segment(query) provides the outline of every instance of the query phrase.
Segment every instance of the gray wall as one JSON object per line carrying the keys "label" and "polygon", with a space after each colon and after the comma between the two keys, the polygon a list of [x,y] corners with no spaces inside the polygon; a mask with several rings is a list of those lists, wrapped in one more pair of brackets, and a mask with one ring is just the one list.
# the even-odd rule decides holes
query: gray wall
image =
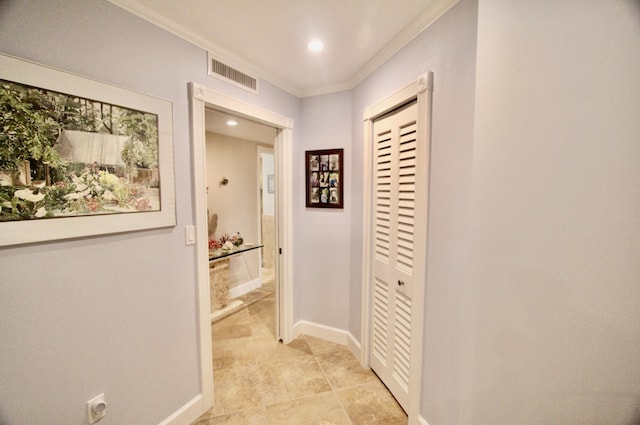
{"label": "gray wall", "polygon": [[[294,314],[294,321],[304,320],[341,329],[347,329],[349,325],[350,252],[351,242],[351,214],[353,202],[360,194],[351,188],[353,172],[350,166],[352,153],[350,128],[352,120],[351,113],[351,92],[341,92],[332,94],[302,99],[302,120],[305,124],[300,137],[296,142],[293,153],[294,163],[294,215],[297,224],[294,244],[296,245],[294,279],[296,283]],[[321,209],[305,207],[305,192],[304,163],[306,150],[331,149],[344,147],[344,209]]]}
{"label": "gray wall", "polygon": [[640,260],[640,198],[637,191],[640,180],[640,3],[628,0],[516,2],[506,0],[480,1],[479,11],[472,214],[471,222],[469,307],[463,319],[469,331],[468,343],[461,349],[464,367],[461,424],[591,424],[628,425],[640,422]]}
{"label": "gray wall", "polygon": [[184,226],[193,223],[190,140],[188,115],[187,82],[192,81],[293,118],[299,125],[299,99],[262,81],[260,95],[256,96],[206,76],[206,52],[167,33],[104,1],[92,0],[5,0],[0,3],[0,51],[121,86],[165,98],[173,102],[177,226],[173,228],[0,249],[0,423],[15,425],[48,423],[78,425],[86,423],[86,401],[103,391],[109,404],[109,414],[100,424],[157,424],[198,394],[198,337],[194,247],[184,245]]}
{"label": "gray wall", "polygon": [[[562,2],[524,2],[464,0],[353,91],[353,176],[362,172],[362,109],[390,94],[428,69],[435,72],[432,147],[422,414],[430,425],[459,424],[636,424],[640,418],[640,338],[639,235],[640,128],[636,113],[640,104],[640,6],[634,1]],[[362,205],[356,202],[352,211],[352,278],[350,294],[350,331],[358,336],[360,328],[361,229],[357,224],[362,214]],[[354,177],[353,192],[360,193],[363,186]]]}
{"label": "gray wall", "polygon": [[[465,281],[468,240],[467,228],[471,181],[471,166],[473,147],[473,114],[476,38],[477,4],[476,0],[462,0],[410,44],[353,91],[353,165],[354,171],[353,192],[362,193],[362,162],[363,124],[361,119],[364,108],[384,98],[430,70],[434,72],[429,228],[428,247],[428,279],[426,293],[423,408],[430,425],[457,424],[457,416],[460,373],[460,347],[465,336],[461,320],[465,310]],[[350,305],[350,333],[360,335],[361,317],[361,264],[362,196],[354,198],[352,257],[352,273]]]}

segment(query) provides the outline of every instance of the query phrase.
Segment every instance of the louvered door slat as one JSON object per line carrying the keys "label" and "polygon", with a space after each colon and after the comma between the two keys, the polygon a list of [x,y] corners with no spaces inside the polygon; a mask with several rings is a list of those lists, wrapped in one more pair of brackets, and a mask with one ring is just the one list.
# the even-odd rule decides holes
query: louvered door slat
{"label": "louvered door slat", "polygon": [[376,176],[375,197],[376,201],[375,210],[375,258],[384,263],[388,263],[390,252],[391,226],[391,195],[392,175],[391,166],[393,150],[392,149],[391,131],[389,131],[379,133],[376,140],[376,150],[375,154],[376,170]]}
{"label": "louvered door slat", "polygon": [[415,160],[415,145],[416,144],[412,143],[408,146],[401,146],[399,152],[399,159],[401,163],[405,160]]}
{"label": "louvered door slat", "polygon": [[399,207],[400,208],[413,211],[414,207],[414,203],[415,204],[413,200],[407,200],[400,198],[398,205]]}
{"label": "louvered door slat", "polygon": [[398,195],[398,218],[397,227],[399,231],[398,236],[397,255],[398,269],[408,274],[412,274],[414,262],[413,259],[413,251],[414,245],[413,241],[415,209],[416,157],[416,126],[414,122],[400,129],[398,164],[399,162]]}
{"label": "louvered door slat", "polygon": [[399,130],[400,134],[398,150],[399,148],[399,175],[398,184],[399,182],[398,203],[399,213],[397,226],[398,232],[398,267],[410,274],[413,267],[414,228],[415,198],[416,146],[417,148],[416,135],[417,124],[412,123],[403,127]]}
{"label": "louvered door slat", "polygon": [[394,343],[394,354],[393,373],[396,378],[404,389],[408,390],[409,379],[410,351],[411,319],[411,302],[409,298],[403,294],[397,294],[395,305],[395,314]]}
{"label": "louvered door slat", "polygon": [[373,342],[372,346],[374,354],[379,362],[386,366],[387,362],[388,338],[389,306],[389,290],[387,285],[379,279],[375,279],[374,288],[373,324]]}

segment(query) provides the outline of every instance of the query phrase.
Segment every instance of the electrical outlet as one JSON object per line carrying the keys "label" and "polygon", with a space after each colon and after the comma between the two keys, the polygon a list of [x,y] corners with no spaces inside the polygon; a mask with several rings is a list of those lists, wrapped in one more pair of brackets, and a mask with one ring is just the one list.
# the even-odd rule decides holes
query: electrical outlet
{"label": "electrical outlet", "polygon": [[104,394],[100,394],[87,402],[87,408],[88,412],[89,424],[93,424],[97,422],[103,418],[106,414],[106,410],[107,404],[104,398]]}

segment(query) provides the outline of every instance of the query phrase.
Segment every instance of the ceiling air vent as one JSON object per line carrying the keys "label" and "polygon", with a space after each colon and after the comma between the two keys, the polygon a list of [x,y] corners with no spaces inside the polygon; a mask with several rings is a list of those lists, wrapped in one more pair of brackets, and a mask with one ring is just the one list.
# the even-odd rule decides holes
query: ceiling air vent
{"label": "ceiling air vent", "polygon": [[209,61],[208,74],[213,77],[217,78],[258,95],[258,79],[226,63],[215,57],[209,52],[208,57]]}

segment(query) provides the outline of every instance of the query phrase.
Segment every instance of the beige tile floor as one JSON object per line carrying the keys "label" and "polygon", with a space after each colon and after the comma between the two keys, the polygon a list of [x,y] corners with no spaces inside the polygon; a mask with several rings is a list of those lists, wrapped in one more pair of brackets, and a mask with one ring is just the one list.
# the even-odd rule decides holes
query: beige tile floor
{"label": "beige tile floor", "polygon": [[274,294],[272,293],[212,325],[214,384],[214,406],[191,425],[407,425],[407,417],[391,395],[370,370],[363,369],[350,351],[345,347],[310,336],[300,336],[286,346],[275,340]]}
{"label": "beige tile floor", "polygon": [[[248,293],[233,299],[231,303],[220,310],[218,310],[212,319],[212,323],[218,322],[232,314],[245,308],[250,305],[275,292],[275,270],[273,269],[261,268],[260,274],[262,282],[262,286]],[[237,303],[238,300],[242,302]]]}

